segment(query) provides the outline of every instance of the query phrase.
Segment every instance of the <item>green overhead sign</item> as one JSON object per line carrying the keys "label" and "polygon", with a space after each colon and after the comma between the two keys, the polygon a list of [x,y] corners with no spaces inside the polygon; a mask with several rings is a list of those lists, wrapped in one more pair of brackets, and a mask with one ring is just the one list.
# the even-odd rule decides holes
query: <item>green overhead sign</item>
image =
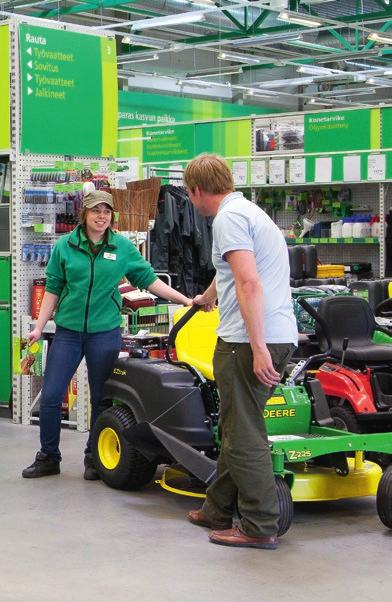
{"label": "green overhead sign", "polygon": [[0,150],[8,150],[10,147],[10,61],[9,38],[9,30],[8,26],[0,26]]}
{"label": "green overhead sign", "polygon": [[256,114],[274,113],[271,109],[264,109],[259,107],[196,99],[165,95],[143,93],[130,91],[119,91],[119,127],[143,125],[171,125],[177,122],[199,121],[247,116]]}
{"label": "green overhead sign", "polygon": [[29,25],[20,25],[20,60],[22,112],[21,151],[25,153],[35,153],[92,156],[98,157],[115,155],[117,138],[117,110],[118,104],[116,50],[115,41],[109,38]]}
{"label": "green overhead sign", "polygon": [[193,158],[195,153],[195,127],[193,124],[185,125],[170,126],[150,128],[142,128],[143,146],[143,163],[150,162],[178,160],[189,160]]}
{"label": "green overhead sign", "polygon": [[305,115],[304,146],[304,153],[362,150],[375,149],[380,147],[380,109],[359,109],[316,113]]}

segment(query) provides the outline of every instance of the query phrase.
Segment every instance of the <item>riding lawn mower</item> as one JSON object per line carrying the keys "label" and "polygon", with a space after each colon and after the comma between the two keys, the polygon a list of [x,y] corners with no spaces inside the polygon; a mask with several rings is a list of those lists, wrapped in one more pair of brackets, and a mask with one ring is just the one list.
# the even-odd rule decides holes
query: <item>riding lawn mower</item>
{"label": "riding lawn mower", "polygon": [[[205,497],[205,489],[215,476],[220,444],[219,411],[219,394],[214,380],[212,362],[219,319],[218,309],[208,312],[199,311],[197,306],[178,310],[175,315],[175,324],[170,333],[166,360],[125,358],[118,359],[104,389],[104,400],[108,407],[98,418],[92,431],[92,448],[95,464],[102,480],[115,489],[140,490],[153,479],[159,463],[166,467],[159,483],[166,489],[185,495]],[[385,526],[392,529],[392,468],[383,471],[377,464],[364,459],[364,452],[392,454],[392,433],[353,433],[336,429],[320,381],[299,364],[285,382],[276,387],[264,410],[280,509],[279,535],[283,535],[289,528],[293,518],[293,501],[322,501],[376,495],[378,515]],[[176,350],[177,360],[172,359],[172,347]]]}

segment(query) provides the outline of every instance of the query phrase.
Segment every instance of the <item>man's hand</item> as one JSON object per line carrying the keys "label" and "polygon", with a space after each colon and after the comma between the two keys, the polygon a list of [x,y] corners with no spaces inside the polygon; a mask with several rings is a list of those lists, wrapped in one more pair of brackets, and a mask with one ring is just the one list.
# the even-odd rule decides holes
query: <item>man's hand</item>
{"label": "man's hand", "polygon": [[216,298],[211,299],[213,298],[207,296],[205,292],[204,294],[195,296],[193,299],[193,304],[196,305],[201,305],[204,312],[205,311],[211,311],[214,309],[216,302]]}
{"label": "man's hand", "polygon": [[270,387],[275,386],[280,382],[280,375],[274,368],[271,356],[266,344],[263,344],[261,348],[255,352],[253,350],[253,370],[256,376],[260,382]]}

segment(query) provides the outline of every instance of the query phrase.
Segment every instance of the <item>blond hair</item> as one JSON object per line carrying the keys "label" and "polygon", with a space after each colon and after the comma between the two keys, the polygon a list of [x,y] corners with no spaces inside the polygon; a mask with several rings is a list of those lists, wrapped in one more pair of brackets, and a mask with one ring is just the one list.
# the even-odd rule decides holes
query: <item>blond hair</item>
{"label": "blond hair", "polygon": [[205,192],[212,194],[223,194],[234,190],[234,183],[231,171],[226,161],[220,156],[213,154],[204,153],[192,160],[187,166],[184,173],[184,185],[193,192],[197,188]]}

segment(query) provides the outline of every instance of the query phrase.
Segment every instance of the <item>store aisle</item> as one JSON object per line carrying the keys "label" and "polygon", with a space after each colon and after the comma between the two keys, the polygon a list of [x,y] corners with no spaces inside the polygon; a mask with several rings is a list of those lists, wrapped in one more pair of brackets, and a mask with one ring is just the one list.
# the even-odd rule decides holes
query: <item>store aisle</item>
{"label": "store aisle", "polygon": [[171,495],[152,485],[142,493],[130,493],[111,490],[100,482],[85,482],[82,478],[82,451],[86,436],[69,430],[62,433],[62,475],[38,480],[22,480],[20,471],[33,460],[39,434],[36,427],[23,427],[2,419],[0,423],[0,532],[1,550],[0,573],[0,602],[60,602],[184,601],[189,602],[212,599],[216,602],[242,602],[254,600],[305,602],[312,600],[340,602],[348,597],[363,602],[389,600],[391,591],[390,552],[392,533],[387,532],[379,522],[373,499],[329,504],[296,506],[294,524],[277,551],[248,550],[220,547],[207,542],[207,530],[193,526],[185,520],[186,511],[196,506],[192,500]]}

